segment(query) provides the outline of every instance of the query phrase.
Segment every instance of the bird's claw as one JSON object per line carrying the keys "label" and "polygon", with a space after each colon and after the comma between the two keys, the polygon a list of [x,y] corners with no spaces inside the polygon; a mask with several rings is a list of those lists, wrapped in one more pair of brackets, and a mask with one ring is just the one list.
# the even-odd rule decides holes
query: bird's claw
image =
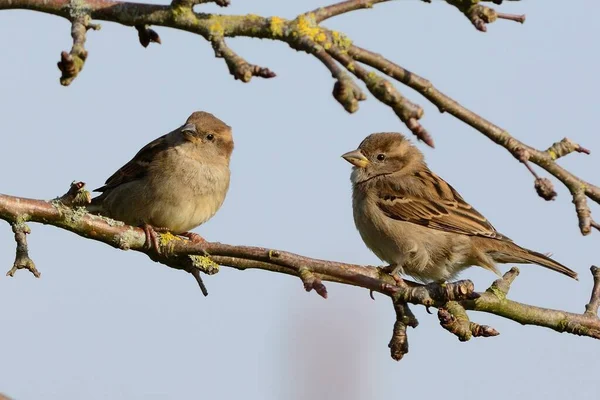
{"label": "bird's claw", "polygon": [[153,249],[158,255],[162,255],[158,233],[159,232],[169,232],[168,228],[157,228],[152,226],[148,224],[143,224],[142,228],[144,231],[146,238],[145,244],[144,246],[147,251]]}
{"label": "bird's claw", "polygon": [[396,265],[386,265],[388,266],[383,266],[377,268],[381,271],[381,272],[391,276],[394,280],[396,282],[396,286],[406,286],[406,284],[403,279],[399,276],[399,274],[402,270],[402,268]]}
{"label": "bird's claw", "polygon": [[208,241],[198,234],[193,232],[185,232],[179,235],[185,237],[186,237],[191,241],[194,243],[199,244],[206,244],[207,242]]}
{"label": "bird's claw", "polygon": [[147,251],[153,249],[156,253],[160,255],[161,253],[160,249],[160,245],[157,232],[152,226],[148,224],[144,224],[142,227],[146,236],[146,240],[144,246]]}

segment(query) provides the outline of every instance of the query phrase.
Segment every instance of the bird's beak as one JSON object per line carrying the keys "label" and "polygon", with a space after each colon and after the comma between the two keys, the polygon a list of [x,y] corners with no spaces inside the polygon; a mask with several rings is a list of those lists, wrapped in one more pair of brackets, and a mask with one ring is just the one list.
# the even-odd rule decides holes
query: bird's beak
{"label": "bird's beak", "polygon": [[350,163],[359,168],[365,168],[368,164],[369,166],[370,162],[363,154],[360,149],[356,149],[358,150],[351,151],[346,153],[342,155],[342,159],[343,158]]}
{"label": "bird's beak", "polygon": [[194,134],[197,133],[196,127],[195,124],[189,123],[181,127],[180,129],[184,136],[188,141],[192,141],[195,139]]}

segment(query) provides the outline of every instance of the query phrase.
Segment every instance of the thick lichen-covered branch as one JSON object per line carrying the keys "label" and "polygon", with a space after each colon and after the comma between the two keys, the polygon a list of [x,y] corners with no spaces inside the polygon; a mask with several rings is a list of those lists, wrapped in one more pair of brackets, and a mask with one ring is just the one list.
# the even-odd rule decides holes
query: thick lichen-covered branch
{"label": "thick lichen-covered branch", "polygon": [[324,282],[334,282],[360,287],[386,295],[393,300],[396,317],[392,338],[389,345],[393,358],[400,359],[408,350],[406,331],[407,326],[416,327],[417,323],[407,304],[441,308],[451,314],[445,316],[442,325],[461,338],[469,336],[493,336],[496,332],[491,328],[475,324],[465,318],[467,311],[471,310],[491,313],[528,325],[542,326],[558,331],[600,339],[600,320],[596,314],[600,292],[600,275],[593,269],[595,282],[592,296],[584,314],[542,308],[513,301],[507,298],[508,288],[519,272],[514,267],[484,292],[475,292],[473,282],[466,280],[442,284],[432,283],[424,285],[404,280],[401,285],[379,268],[316,259],[283,251],[260,247],[236,246],[215,242],[199,243],[167,233],[159,235],[160,253],[148,247],[143,229],[126,225],[121,222],[88,213],[80,204],[87,204],[89,198],[82,183],[76,181],[65,195],[51,201],[28,199],[0,194],[0,218],[13,226],[17,246],[16,269],[21,266],[32,270],[25,235],[30,232],[26,222],[35,222],[55,226],[123,250],[133,250],[147,254],[154,261],[192,274],[206,295],[206,289],[200,277],[200,273],[211,275],[219,272],[219,266],[227,266],[242,270],[257,269],[290,275],[300,279],[306,290],[314,290],[324,298],[328,295]]}

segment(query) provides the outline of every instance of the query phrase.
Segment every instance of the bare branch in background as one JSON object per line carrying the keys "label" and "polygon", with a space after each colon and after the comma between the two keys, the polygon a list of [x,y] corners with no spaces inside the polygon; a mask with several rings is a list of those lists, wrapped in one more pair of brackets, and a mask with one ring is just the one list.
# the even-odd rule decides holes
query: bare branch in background
{"label": "bare branch in background", "polygon": [[[291,20],[275,16],[198,14],[192,10],[194,6],[212,2],[223,7],[229,5],[229,0],[175,0],[169,5],[146,4],[111,0],[81,0],[76,4],[68,0],[13,0],[0,3],[0,9],[27,9],[61,16],[72,21],[73,48],[70,53],[63,52],[59,66],[62,72],[61,83],[67,85],[79,74],[87,57],[84,47],[86,29],[98,29],[97,25],[90,23],[90,18],[118,23],[137,28],[140,44],[146,46],[152,42],[161,43],[159,35],[150,26],[164,26],[200,35],[212,44],[216,56],[224,58],[231,74],[237,79],[247,83],[254,76],[269,78],[276,76],[271,70],[248,63],[225,44],[225,37],[251,37],[286,42],[291,48],[311,54],[327,67],[335,80],[332,95],[350,113],[356,112],[366,96],[351,75],[363,82],[371,94],[381,102],[391,108],[410,131],[419,139],[433,147],[433,135],[422,125],[423,109],[400,93],[386,76],[399,83],[414,89],[443,112],[447,112],[477,130],[508,151],[534,174],[534,187],[539,196],[547,200],[555,200],[556,192],[551,181],[535,172],[532,164],[542,168],[569,189],[575,208],[581,233],[586,236],[593,228],[600,229],[600,225],[592,218],[588,200],[600,204],[600,188],[578,177],[557,164],[557,159],[573,152],[589,154],[588,150],[565,138],[545,150],[538,150],[518,140],[505,130],[464,107],[437,89],[427,80],[380,55],[355,45],[352,40],[341,32],[328,29],[320,25],[329,18],[392,1],[388,0],[347,0],[304,13]],[[444,0],[469,19],[478,30],[485,31],[488,24],[500,19],[523,23],[526,16],[501,13],[477,0]],[[486,1],[500,6],[502,0]]]}

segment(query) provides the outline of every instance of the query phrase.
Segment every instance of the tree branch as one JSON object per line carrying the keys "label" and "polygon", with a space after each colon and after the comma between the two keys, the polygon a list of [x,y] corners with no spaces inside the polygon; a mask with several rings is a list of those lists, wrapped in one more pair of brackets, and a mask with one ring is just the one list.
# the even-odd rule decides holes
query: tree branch
{"label": "tree branch", "polygon": [[[563,183],[570,190],[582,235],[590,234],[592,228],[600,229],[600,224],[592,219],[588,199],[600,204],[600,188],[585,181],[558,165],[555,160],[571,152],[590,153],[566,138],[544,151],[535,149],[516,139],[505,130],[464,107],[437,89],[427,80],[405,69],[380,55],[357,46],[343,33],[322,27],[320,23],[333,17],[391,0],[348,0],[301,14],[291,20],[278,17],[264,17],[253,15],[220,15],[193,12],[194,5],[212,2],[224,7],[229,4],[229,0],[175,0],[169,5],[144,4],[111,0],[10,0],[0,2],[0,9],[27,9],[61,16],[72,22],[73,47],[70,53],[63,52],[58,66],[62,70],[61,83],[66,86],[79,74],[87,57],[84,47],[86,29],[99,27],[90,23],[90,18],[136,27],[141,45],[147,46],[151,42],[161,43],[160,37],[150,26],[163,26],[198,34],[211,43],[217,56],[224,58],[232,75],[246,83],[254,76],[269,78],[276,76],[269,69],[250,64],[230,49],[223,39],[227,37],[251,37],[283,41],[294,49],[311,54],[325,65],[336,80],[332,93],[335,99],[350,113],[358,111],[359,102],[367,98],[348,73],[365,83],[367,88],[377,99],[391,108],[417,138],[433,147],[433,138],[421,124],[423,109],[403,96],[384,75],[417,91],[443,112],[447,112],[477,130],[507,150],[534,174],[534,188],[543,199],[552,201],[556,196],[551,180],[537,175],[529,163],[537,165]],[[499,13],[475,0],[445,0],[467,16],[478,29],[485,30],[487,24],[499,18],[523,22],[525,17]],[[378,72],[367,70],[363,65],[373,68]],[[492,0],[497,5],[501,0]]]}
{"label": "tree branch", "polygon": [[81,182],[74,182],[66,194],[51,201],[28,199],[0,194],[0,218],[12,225],[17,243],[17,254],[15,265],[32,265],[24,237],[29,231],[26,222],[36,222],[54,226],[123,250],[133,250],[147,254],[153,260],[173,268],[183,270],[192,274],[205,292],[199,273],[211,275],[217,273],[220,265],[240,269],[260,269],[299,277],[307,291],[314,290],[324,298],[328,295],[323,281],[335,282],[364,288],[384,294],[392,299],[396,315],[392,338],[389,345],[392,357],[399,361],[408,350],[406,326],[416,327],[418,323],[407,304],[421,305],[440,308],[442,325],[462,340],[472,336],[492,336],[498,333],[492,328],[469,322],[466,311],[470,310],[490,313],[510,319],[525,325],[536,325],[563,332],[600,339],[600,320],[597,315],[600,292],[600,275],[597,268],[592,270],[595,282],[592,296],[585,313],[579,314],[527,305],[507,299],[508,290],[519,272],[514,267],[484,292],[476,293],[472,281],[466,280],[443,284],[434,283],[423,285],[405,280],[400,286],[394,279],[379,268],[315,259],[283,251],[259,247],[236,246],[214,242],[202,244],[169,234],[160,234],[159,246],[161,250],[159,254],[145,246],[146,237],[142,229],[126,225],[121,222],[88,213],[85,208],[76,206],[89,203],[89,195]]}
{"label": "tree branch", "polygon": [[549,180],[539,177],[527,163],[532,162],[545,170],[565,185],[571,193],[575,206],[581,232],[584,236],[591,232],[591,227],[600,229],[599,225],[591,217],[591,211],[587,202],[588,198],[600,205],[600,188],[576,176],[556,163],[557,159],[572,152],[590,154],[590,151],[566,138],[554,144],[545,151],[536,149],[516,139],[505,130],[462,106],[457,102],[434,87],[429,81],[410,71],[386,59],[380,55],[351,44],[348,50],[348,54],[357,61],[370,66],[382,72],[396,80],[412,88],[421,94],[437,107],[442,112],[447,112],[463,122],[473,127],[493,141],[507,150],[518,160],[526,165],[535,178],[534,186],[539,195],[547,200],[552,200],[556,195]]}

